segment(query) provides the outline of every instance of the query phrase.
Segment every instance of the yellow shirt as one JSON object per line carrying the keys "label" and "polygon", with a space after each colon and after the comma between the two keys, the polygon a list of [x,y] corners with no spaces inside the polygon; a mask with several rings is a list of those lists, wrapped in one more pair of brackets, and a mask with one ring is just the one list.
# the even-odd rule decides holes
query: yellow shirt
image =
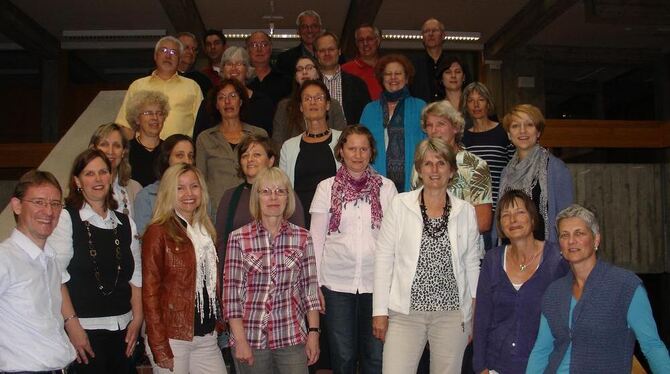
{"label": "yellow shirt", "polygon": [[141,90],[150,90],[162,92],[168,97],[170,108],[169,114],[166,118],[160,137],[164,139],[173,134],[181,133],[185,135],[192,136],[196,117],[200,105],[203,99],[201,90],[195,81],[176,74],[167,80],[160,79],[155,71],[149,76],[135,80],[129,87],[115,122],[126,127],[131,127],[126,118],[126,106],[128,101],[133,94]]}

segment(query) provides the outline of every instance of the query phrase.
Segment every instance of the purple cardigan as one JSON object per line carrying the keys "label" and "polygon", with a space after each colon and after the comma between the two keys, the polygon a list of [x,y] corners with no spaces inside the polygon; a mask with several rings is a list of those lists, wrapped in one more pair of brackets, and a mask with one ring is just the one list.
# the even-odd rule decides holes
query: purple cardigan
{"label": "purple cardigan", "polygon": [[502,373],[525,373],[526,365],[537,335],[540,320],[542,295],[549,284],[568,273],[569,267],[560,255],[558,245],[551,242],[545,242],[542,262],[532,277],[523,284],[519,291],[515,290],[503,268],[504,245],[488,251],[483,261],[478,282],[474,323],[473,345],[474,349],[473,368],[477,374],[485,369],[492,369]]}

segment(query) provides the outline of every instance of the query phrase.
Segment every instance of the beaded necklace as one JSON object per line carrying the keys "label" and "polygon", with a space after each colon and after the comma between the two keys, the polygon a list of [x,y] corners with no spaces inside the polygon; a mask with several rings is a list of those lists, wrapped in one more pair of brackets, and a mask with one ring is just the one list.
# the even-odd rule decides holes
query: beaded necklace
{"label": "beaded necklace", "polygon": [[84,222],[88,236],[89,253],[94,267],[94,275],[98,284],[97,287],[103,296],[108,296],[112,294],[116,288],[121,270],[122,270],[121,261],[121,256],[120,241],[118,235],[117,228],[113,227],[115,249],[116,267],[117,270],[113,288],[111,290],[107,291],[102,283],[102,278],[97,261],[97,251],[93,245],[92,234],[90,228],[90,223],[87,221]]}

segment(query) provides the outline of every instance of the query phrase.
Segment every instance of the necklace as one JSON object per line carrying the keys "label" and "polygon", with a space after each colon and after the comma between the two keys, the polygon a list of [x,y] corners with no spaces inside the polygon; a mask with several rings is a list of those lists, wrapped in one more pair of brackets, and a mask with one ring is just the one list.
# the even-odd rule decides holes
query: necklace
{"label": "necklace", "polygon": [[87,221],[84,222],[88,236],[89,253],[94,267],[94,274],[98,284],[97,289],[101,292],[103,296],[108,296],[112,294],[116,288],[122,267],[121,264],[121,256],[120,241],[118,237],[117,227],[113,227],[115,249],[116,265],[116,275],[113,288],[107,292],[102,283],[102,279],[97,260],[97,250],[94,248],[93,243],[92,234],[90,228],[90,223]]}
{"label": "necklace", "polygon": [[126,192],[125,188],[119,185],[122,196],[123,209],[123,213],[126,215],[129,215],[128,202],[127,192]]}
{"label": "necklace", "polygon": [[541,249],[540,251],[538,251],[532,256],[524,263],[520,263],[517,259],[517,262],[519,266],[519,270],[522,272],[524,272],[527,268],[533,261],[542,251]]}
{"label": "necklace", "polygon": [[136,141],[149,152],[151,152],[155,150],[157,146],[151,147],[150,147],[146,145],[142,142],[139,133],[136,137]]}
{"label": "necklace", "polygon": [[306,136],[312,138],[319,138],[330,134],[330,129],[326,129],[324,132],[315,134],[309,133],[306,129],[305,134]]}
{"label": "necklace", "polygon": [[449,214],[451,207],[450,199],[447,193],[446,198],[445,205],[443,209],[443,214],[440,220],[438,225],[433,225],[429,224],[430,220],[427,214],[427,208],[425,204],[424,197],[424,190],[422,190],[420,197],[420,208],[424,225],[424,230],[427,234],[433,238],[437,238],[441,236],[446,235],[448,230],[448,222]]}

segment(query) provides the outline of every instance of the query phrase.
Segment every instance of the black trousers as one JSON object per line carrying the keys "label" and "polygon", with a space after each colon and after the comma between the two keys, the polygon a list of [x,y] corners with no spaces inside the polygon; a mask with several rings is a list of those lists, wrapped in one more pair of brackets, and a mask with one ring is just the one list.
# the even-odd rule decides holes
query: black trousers
{"label": "black trousers", "polygon": [[125,356],[126,345],[125,341],[126,329],[118,331],[100,330],[86,330],[91,346],[95,355],[94,358],[89,357],[89,364],[75,362],[73,369],[76,374],[131,374],[136,372],[131,358]]}

